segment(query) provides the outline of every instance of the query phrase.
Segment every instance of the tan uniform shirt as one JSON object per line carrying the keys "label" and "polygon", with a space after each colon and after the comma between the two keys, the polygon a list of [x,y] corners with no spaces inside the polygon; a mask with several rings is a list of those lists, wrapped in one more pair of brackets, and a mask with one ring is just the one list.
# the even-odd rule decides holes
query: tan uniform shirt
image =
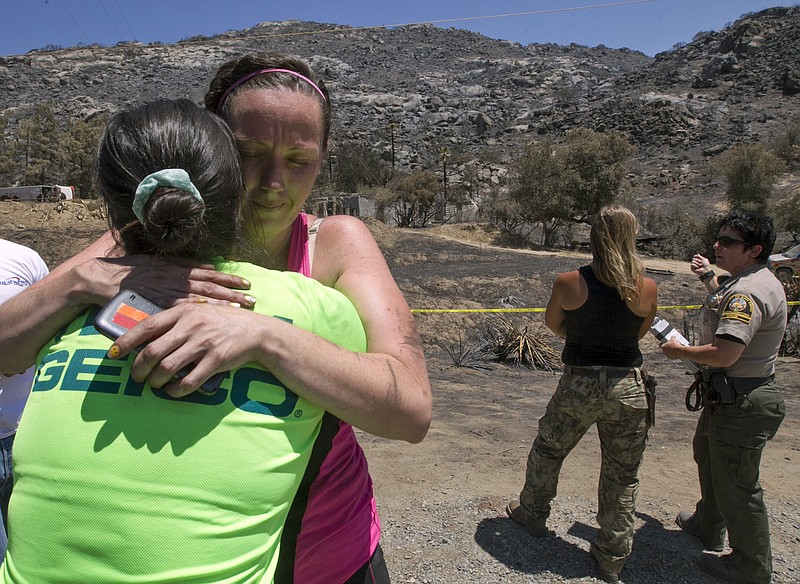
{"label": "tan uniform shirt", "polygon": [[758,264],[729,279],[707,297],[701,312],[701,344],[712,343],[717,336],[740,341],[746,346],[738,361],[725,370],[729,377],[767,377],[774,374],[777,355],[785,332],[787,313],[785,292],[781,284],[765,265]]}

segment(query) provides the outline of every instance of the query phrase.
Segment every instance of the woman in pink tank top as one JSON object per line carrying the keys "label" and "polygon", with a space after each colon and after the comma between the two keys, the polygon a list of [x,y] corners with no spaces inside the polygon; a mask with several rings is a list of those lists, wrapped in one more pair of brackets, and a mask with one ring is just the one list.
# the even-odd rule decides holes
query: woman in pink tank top
{"label": "woman in pink tank top", "polygon": [[[311,475],[317,470],[314,480],[304,481],[301,489],[308,485],[307,495],[295,499],[305,503],[300,524],[295,521],[300,514],[293,506],[290,516],[294,521],[287,522],[282,543],[279,574],[291,561],[294,567],[294,583],[354,582],[388,582],[388,571],[379,556],[370,562],[379,546],[380,524],[366,459],[351,425],[327,414],[323,422],[330,440],[320,441],[311,460],[321,463],[309,465]],[[293,225],[286,269],[311,277],[312,254],[321,218],[309,226],[307,214],[301,212]],[[350,578],[365,566],[370,568],[363,577]],[[296,529],[300,530],[295,541],[290,541]],[[290,554],[290,550],[295,550],[293,563]],[[385,575],[385,580],[376,578],[381,573]]]}

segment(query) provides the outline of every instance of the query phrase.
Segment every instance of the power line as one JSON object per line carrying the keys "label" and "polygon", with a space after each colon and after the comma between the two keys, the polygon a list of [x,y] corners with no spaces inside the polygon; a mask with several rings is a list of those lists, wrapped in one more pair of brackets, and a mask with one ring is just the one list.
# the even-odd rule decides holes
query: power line
{"label": "power line", "polygon": [[[604,4],[562,8],[522,12],[480,16],[426,21],[423,23],[410,23],[386,25],[380,25],[384,27],[393,27],[408,26],[416,24],[441,24],[457,22],[525,16],[585,10],[627,6],[657,2],[661,0],[630,0],[632,1]],[[363,27],[366,28],[377,28],[375,27]]]}
{"label": "power line", "polygon": [[78,23],[72,15],[66,8],[61,1],[62,0],[57,0],[57,1],[61,7],[67,14],[86,39],[89,44],[92,42],[90,38]]}
{"label": "power line", "polygon": [[618,7],[623,7],[658,2],[662,0],[631,0],[626,2],[621,2],[562,8],[478,16],[411,22],[405,23],[372,25],[355,27],[349,26],[322,30],[258,35],[253,35],[259,38],[266,38],[302,36],[363,30],[368,30],[428,24],[442,24],[482,20],[538,15]]}
{"label": "power line", "polygon": [[[276,38],[314,35],[400,27],[429,24],[441,24],[514,17],[581,11],[622,7],[659,2],[662,0],[629,0],[629,1],[541,10],[468,17],[464,17],[393,24],[384,24],[354,27],[350,26],[344,26],[320,30],[265,34],[252,34],[251,38],[267,39]],[[193,44],[206,42],[206,39],[179,41],[183,44]],[[235,38],[221,38],[217,41],[223,41],[235,42],[239,40]],[[127,18],[125,18],[126,23],[130,29]],[[132,38],[136,39],[131,29]],[[76,26],[80,27],[73,18]],[[88,41],[88,36],[83,32]]]}
{"label": "power line", "polygon": [[135,35],[131,27],[124,11],[118,0],[116,0],[116,3],[122,15],[128,29],[131,35],[131,40],[135,40]]}
{"label": "power line", "polygon": [[115,24],[104,4],[102,0],[98,0],[102,7],[116,33],[117,37],[121,39],[123,35],[121,34],[120,33]]}

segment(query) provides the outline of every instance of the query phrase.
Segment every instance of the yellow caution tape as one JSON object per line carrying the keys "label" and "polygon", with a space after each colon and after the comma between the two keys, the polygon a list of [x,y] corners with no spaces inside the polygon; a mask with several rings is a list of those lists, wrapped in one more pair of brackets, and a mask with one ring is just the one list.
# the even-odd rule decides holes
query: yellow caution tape
{"label": "yellow caution tape", "polygon": [[499,308],[495,309],[412,309],[411,313],[529,313],[544,312],[546,308]]}
{"label": "yellow caution tape", "polygon": [[[427,314],[438,313],[536,313],[545,312],[546,308],[477,308],[475,309],[411,309],[411,313],[423,313]],[[658,310],[696,309],[702,308],[702,305],[667,305],[663,306],[658,306]],[[787,305],[799,305],[800,301],[789,301]]]}

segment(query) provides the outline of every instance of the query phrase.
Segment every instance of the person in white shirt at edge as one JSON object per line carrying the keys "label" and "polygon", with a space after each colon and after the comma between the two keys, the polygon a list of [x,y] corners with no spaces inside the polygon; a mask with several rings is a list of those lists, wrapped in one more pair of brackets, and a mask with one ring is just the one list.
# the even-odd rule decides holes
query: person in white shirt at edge
{"label": "person in white shirt at edge", "polygon": [[[2,514],[3,529],[0,529],[0,564],[2,563],[7,545],[7,521],[8,505],[13,486],[12,445],[21,415],[32,385],[34,368],[32,367],[18,374],[9,376],[0,374],[0,452],[2,456],[0,467],[0,510]],[[38,253],[29,248],[4,239],[0,239],[0,305],[49,273],[48,267]]]}

